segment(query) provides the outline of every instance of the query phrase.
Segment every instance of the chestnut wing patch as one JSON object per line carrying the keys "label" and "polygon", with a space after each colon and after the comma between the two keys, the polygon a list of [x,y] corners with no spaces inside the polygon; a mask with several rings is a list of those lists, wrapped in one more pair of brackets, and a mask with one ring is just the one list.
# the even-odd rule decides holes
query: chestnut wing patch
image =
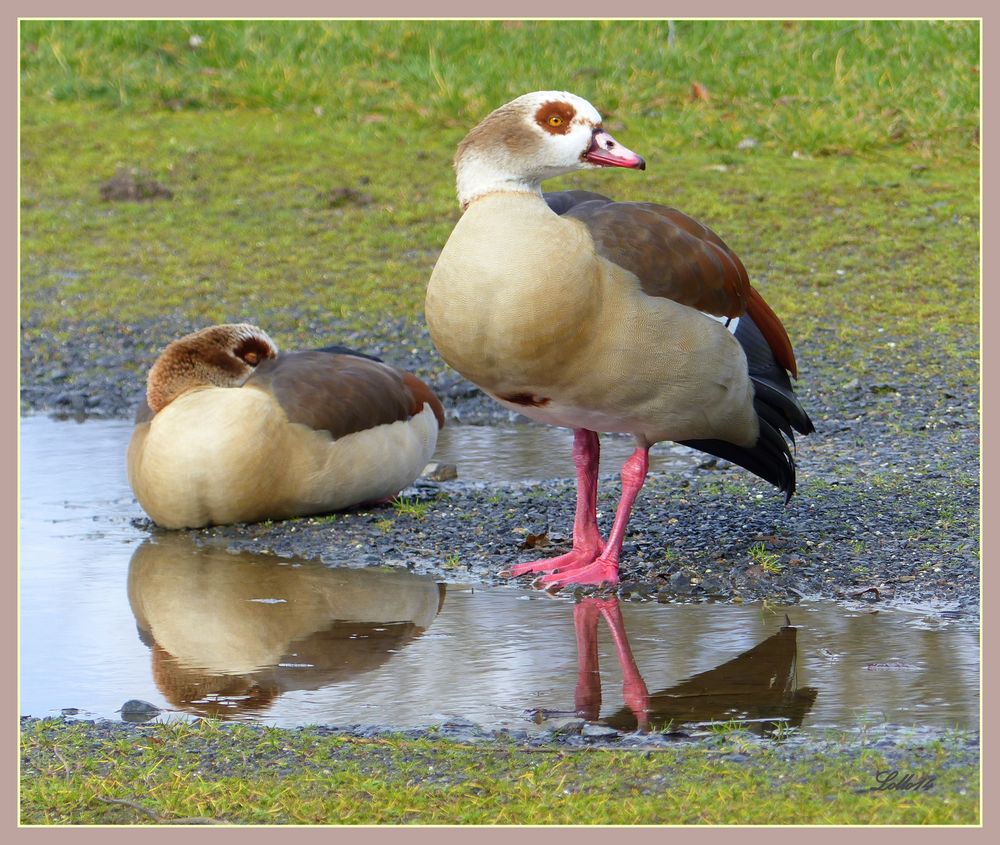
{"label": "chestnut wing patch", "polygon": [[335,439],[377,426],[408,419],[413,413],[414,397],[404,383],[402,375],[390,367],[363,357],[316,350],[283,354],[276,359],[263,362],[243,386],[265,390],[272,394],[285,412],[289,421],[306,425],[316,430],[328,430]]}
{"label": "chestnut wing patch", "polygon": [[695,220],[674,209],[652,203],[610,201],[593,199],[571,204],[563,215],[579,220],[588,227],[599,255],[636,274],[647,295],[665,297],[716,316],[731,317],[741,315],[747,307],[750,286],[746,271],[739,259],[715,233]]}
{"label": "chestnut wing patch", "polygon": [[719,318],[733,318],[748,312],[766,339],[777,362],[795,376],[797,369],[792,346],[783,325],[758,292],[750,285],[747,273],[741,261],[712,230],[678,210],[651,203],[615,202],[602,195],[584,190],[545,193],[544,198],[554,213],[579,220],[587,226],[599,255],[636,274],[647,295],[665,297]]}

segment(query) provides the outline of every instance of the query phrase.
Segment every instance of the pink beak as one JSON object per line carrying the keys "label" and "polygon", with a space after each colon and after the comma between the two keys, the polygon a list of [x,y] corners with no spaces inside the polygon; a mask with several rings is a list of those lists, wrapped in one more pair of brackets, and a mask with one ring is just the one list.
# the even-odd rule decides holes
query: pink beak
{"label": "pink beak", "polygon": [[592,144],[584,156],[585,160],[601,166],[613,166],[644,170],[645,162],[643,158],[620,144],[607,132],[602,128],[598,127],[594,129]]}

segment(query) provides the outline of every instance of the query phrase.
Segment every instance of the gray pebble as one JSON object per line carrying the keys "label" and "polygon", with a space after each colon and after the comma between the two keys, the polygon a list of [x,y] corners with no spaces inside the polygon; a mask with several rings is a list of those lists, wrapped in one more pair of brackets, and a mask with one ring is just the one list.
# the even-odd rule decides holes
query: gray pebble
{"label": "gray pebble", "polygon": [[142,700],[132,699],[125,702],[120,709],[121,717],[124,721],[137,722],[147,721],[154,718],[160,714],[161,710],[151,703]]}
{"label": "gray pebble", "polygon": [[588,723],[583,726],[581,733],[582,737],[597,739],[606,739],[619,736],[619,731],[608,726],[592,723]]}

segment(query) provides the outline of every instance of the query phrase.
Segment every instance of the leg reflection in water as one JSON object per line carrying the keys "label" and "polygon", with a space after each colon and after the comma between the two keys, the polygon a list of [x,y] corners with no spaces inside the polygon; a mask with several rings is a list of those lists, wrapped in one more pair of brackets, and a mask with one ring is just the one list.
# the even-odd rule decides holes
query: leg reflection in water
{"label": "leg reflection in water", "polygon": [[597,637],[597,623],[600,616],[604,617],[610,629],[623,675],[623,695],[625,703],[635,716],[638,729],[645,733],[648,729],[649,696],[646,685],[638,670],[625,630],[620,607],[617,597],[604,598],[584,598],[574,608],[574,619],[578,651],[578,677],[575,695],[575,705],[578,716],[595,722],[600,716],[601,692]]}
{"label": "leg reflection in water", "polygon": [[743,721],[749,729],[766,734],[778,727],[798,727],[814,703],[818,691],[808,687],[798,688],[796,680],[797,645],[796,629],[787,622],[776,633],[729,661],[663,690],[650,694],[639,670],[628,640],[618,598],[613,596],[606,598],[583,598],[574,607],[574,620],[578,654],[578,674],[575,695],[576,714],[589,721],[599,720],[602,700],[597,633],[598,621],[602,616],[608,625],[622,672],[624,707],[600,721],[619,730],[647,732],[694,722]]}

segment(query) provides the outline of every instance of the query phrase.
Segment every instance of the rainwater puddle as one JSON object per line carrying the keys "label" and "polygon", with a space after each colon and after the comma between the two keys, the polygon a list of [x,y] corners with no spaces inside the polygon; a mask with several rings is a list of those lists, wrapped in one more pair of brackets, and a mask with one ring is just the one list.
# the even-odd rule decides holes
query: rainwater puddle
{"label": "rainwater puddle", "polygon": [[[927,610],[886,610],[816,602],[784,608],[714,604],[663,605],[592,599],[579,603],[535,591],[441,583],[401,570],[334,567],[306,561],[196,547],[184,532],[150,535],[131,524],[141,513],[127,486],[123,455],[132,426],[124,422],[65,422],[30,416],[21,425],[20,713],[44,718],[74,707],[82,718],[120,718],[119,709],[128,698],[148,701],[172,715],[210,714],[288,727],[308,724],[425,726],[460,717],[488,728],[535,729],[576,714],[626,730],[742,719],[753,725],[782,723],[808,731],[884,724],[948,729],[978,727],[979,641],[977,625]],[[515,453],[538,449],[514,477],[540,477],[544,454],[556,453],[551,477],[566,475],[571,438],[527,428],[503,433],[454,427],[437,461],[458,463],[461,478],[488,480],[513,440],[525,439]]]}
{"label": "rainwater puddle", "polygon": [[[479,482],[519,481],[560,478],[571,480],[575,477],[572,458],[573,436],[571,430],[552,427],[524,426],[501,430],[485,426],[452,426],[441,429],[434,461],[443,464],[456,464],[460,480]],[[650,453],[650,470],[690,470],[712,458],[676,444],[662,443],[654,446]],[[601,474],[616,474],[634,451],[634,441],[628,435],[601,435]]]}

